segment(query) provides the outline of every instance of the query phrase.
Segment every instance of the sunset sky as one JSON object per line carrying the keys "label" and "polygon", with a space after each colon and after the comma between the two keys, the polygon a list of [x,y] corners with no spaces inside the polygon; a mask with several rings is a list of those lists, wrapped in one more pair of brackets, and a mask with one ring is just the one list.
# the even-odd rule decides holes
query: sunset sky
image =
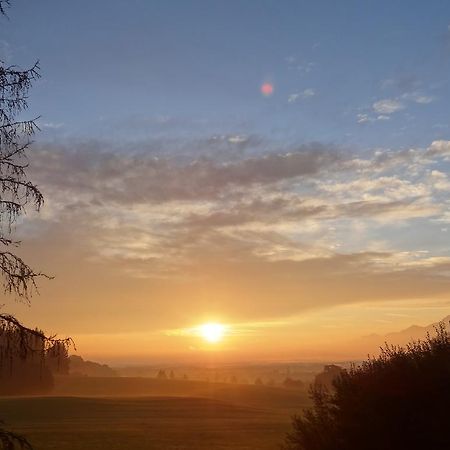
{"label": "sunset sky", "polygon": [[[76,340],[80,355],[108,362],[150,362],[157,359],[189,360],[203,357],[232,360],[349,358],[357,353],[351,348],[360,336],[399,330],[413,324],[426,325],[450,314],[450,4],[449,0],[367,1],[353,0],[277,1],[155,0],[37,1],[15,0],[0,28],[0,60],[27,67],[39,58],[42,77],[32,89],[27,117],[39,116],[40,131],[30,154],[30,175],[44,193],[46,204],[38,215],[29,210],[27,217],[16,226],[17,237],[22,240],[21,254],[36,268],[56,277],[39,283],[40,295],[32,298],[31,306],[2,300],[23,322]],[[226,324],[223,341],[211,343],[197,332],[201,323]]]}

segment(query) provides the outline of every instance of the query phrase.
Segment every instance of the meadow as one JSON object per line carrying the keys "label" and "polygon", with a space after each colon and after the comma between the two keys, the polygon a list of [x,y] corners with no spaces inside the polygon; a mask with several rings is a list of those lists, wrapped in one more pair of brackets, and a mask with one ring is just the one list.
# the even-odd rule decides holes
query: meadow
{"label": "meadow", "polygon": [[187,449],[244,449],[261,450],[278,449],[286,431],[290,428],[291,416],[309,403],[306,392],[276,387],[226,384],[179,380],[160,380],[140,378],[113,378],[67,377],[58,381],[53,396],[40,397],[0,398],[1,417],[14,430],[27,436],[37,450],[108,450],[131,449],[135,450],[160,449],[176,450]]}

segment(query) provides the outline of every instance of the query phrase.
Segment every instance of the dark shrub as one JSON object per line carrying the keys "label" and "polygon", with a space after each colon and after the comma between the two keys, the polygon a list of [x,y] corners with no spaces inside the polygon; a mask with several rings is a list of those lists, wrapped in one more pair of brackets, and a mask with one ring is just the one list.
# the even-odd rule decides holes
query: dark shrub
{"label": "dark shrub", "polygon": [[386,346],[378,357],[369,359],[361,365],[344,372],[336,380],[332,392],[318,387],[311,390],[313,407],[293,419],[293,431],[287,436],[285,449],[294,450],[399,450],[407,449],[438,450],[450,449],[450,338],[443,323],[437,328],[435,337],[428,336],[425,341],[413,342],[405,348]]}

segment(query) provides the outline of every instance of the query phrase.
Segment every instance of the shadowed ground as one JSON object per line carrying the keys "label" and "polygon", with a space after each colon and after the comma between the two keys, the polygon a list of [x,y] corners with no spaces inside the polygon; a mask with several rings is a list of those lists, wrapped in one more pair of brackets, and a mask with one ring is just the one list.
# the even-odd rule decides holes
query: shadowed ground
{"label": "shadowed ground", "polygon": [[53,394],[57,396],[69,396],[86,397],[90,396],[113,397],[144,397],[162,396],[171,397],[177,396],[209,398],[239,405],[281,411],[291,413],[296,411],[302,406],[309,402],[307,390],[290,389],[260,385],[248,384],[213,383],[191,380],[160,380],[152,378],[128,377],[107,378],[93,377],[60,377],[56,379],[56,384]]}
{"label": "shadowed ground", "polygon": [[[14,430],[26,434],[37,450],[99,450],[190,449],[194,450],[213,449],[278,449],[286,431],[290,428],[290,417],[294,410],[290,408],[295,402],[297,412],[303,406],[299,394],[285,389],[254,386],[213,385],[201,382],[181,382],[177,385],[148,379],[110,380],[109,387],[106,379],[102,389],[93,388],[99,380],[70,380],[71,386],[65,385],[63,390],[90,391],[87,395],[94,395],[95,391],[107,391],[112,388],[122,384],[125,391],[140,392],[145,384],[152,397],[58,397],[0,398],[0,415]],[[178,392],[169,397],[155,394],[170,389]],[[186,395],[191,392],[203,390],[202,398]]]}

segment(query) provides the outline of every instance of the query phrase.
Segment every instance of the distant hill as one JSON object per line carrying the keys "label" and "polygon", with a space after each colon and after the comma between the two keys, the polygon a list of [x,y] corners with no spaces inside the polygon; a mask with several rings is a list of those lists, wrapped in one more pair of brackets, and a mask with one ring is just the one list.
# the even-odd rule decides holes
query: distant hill
{"label": "distant hill", "polygon": [[117,372],[111,368],[107,364],[103,365],[92,361],[85,361],[82,357],[75,355],[71,355],[69,358],[69,374],[79,376],[102,377],[114,377],[118,376]]}
{"label": "distant hill", "polygon": [[[439,322],[435,322],[426,326],[413,325],[403,330],[389,333],[385,335],[372,334],[367,336],[365,336],[358,340],[357,347],[365,349],[366,353],[375,351],[381,347],[386,343],[393,345],[404,345],[414,340],[414,341],[425,339],[428,333],[432,336],[435,334],[435,329]],[[446,325],[446,329],[450,330],[450,314],[441,320]]]}

